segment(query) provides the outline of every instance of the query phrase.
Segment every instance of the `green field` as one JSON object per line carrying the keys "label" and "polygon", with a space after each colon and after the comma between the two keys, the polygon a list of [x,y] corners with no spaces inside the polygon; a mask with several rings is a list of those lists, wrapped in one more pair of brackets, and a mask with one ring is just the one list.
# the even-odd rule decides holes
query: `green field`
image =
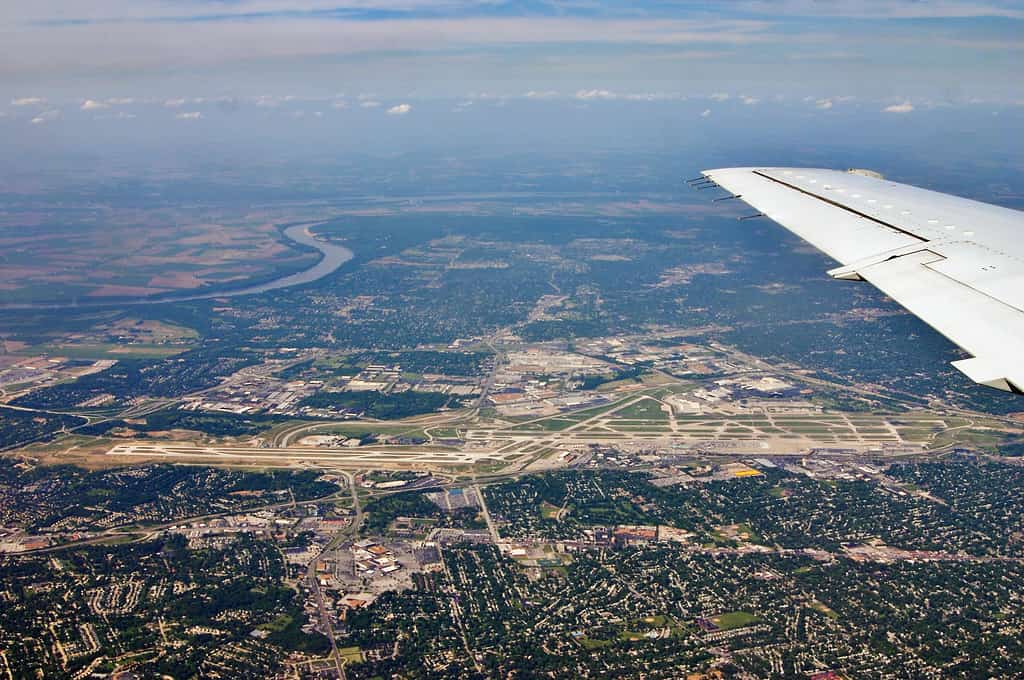
{"label": "green field", "polygon": [[291,616],[284,614],[277,616],[273,621],[260,626],[261,629],[273,632],[280,632],[286,629],[290,625],[293,620]]}
{"label": "green field", "polygon": [[545,501],[540,504],[540,511],[542,518],[549,520],[555,520],[560,510],[558,507]]}
{"label": "green field", "polygon": [[579,644],[585,649],[592,650],[608,646],[613,643],[609,640],[601,640],[584,637],[578,639]]}
{"label": "green field", "polygon": [[721,614],[710,619],[721,631],[730,630],[747,626],[758,622],[759,618],[752,614],[742,611],[738,611]]}
{"label": "green field", "polygon": [[621,409],[610,415],[615,418],[650,420],[667,420],[668,416],[662,409],[662,404],[652,399],[644,399]]}
{"label": "green field", "polygon": [[163,358],[179,354],[191,349],[191,345],[182,344],[170,345],[136,344],[97,343],[81,344],[48,344],[31,347],[31,352],[74,359],[145,358]]}

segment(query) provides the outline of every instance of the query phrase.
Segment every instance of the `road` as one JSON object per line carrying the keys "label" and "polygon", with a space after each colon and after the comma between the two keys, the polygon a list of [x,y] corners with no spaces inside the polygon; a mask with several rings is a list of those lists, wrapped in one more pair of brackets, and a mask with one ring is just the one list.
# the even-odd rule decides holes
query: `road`
{"label": "road", "polygon": [[321,632],[328,637],[331,647],[331,657],[334,662],[339,678],[345,678],[345,672],[341,661],[330,613],[327,608],[326,603],[317,574],[317,565],[329,548],[325,547],[310,564],[307,570],[306,578],[307,586],[313,594],[316,600],[319,614]]}
{"label": "road", "polygon": [[340,472],[346,479],[352,500],[355,516],[349,526],[335,534],[316,557],[308,565],[306,577],[307,583],[316,600],[320,619],[321,630],[329,639],[331,646],[331,655],[340,678],[345,679],[346,675],[339,651],[333,624],[317,575],[317,566],[321,560],[348,536],[357,535],[363,520],[363,513],[355,482],[354,475],[348,472]]}
{"label": "road", "polygon": [[500,541],[500,536],[492,519],[486,504],[482,490],[478,484],[474,484],[472,488],[475,492],[484,518],[493,542],[497,545]]}

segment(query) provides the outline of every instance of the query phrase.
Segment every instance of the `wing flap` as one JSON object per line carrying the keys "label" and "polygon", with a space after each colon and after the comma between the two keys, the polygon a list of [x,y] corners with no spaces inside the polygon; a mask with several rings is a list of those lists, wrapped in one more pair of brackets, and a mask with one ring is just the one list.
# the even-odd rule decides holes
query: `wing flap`
{"label": "wing flap", "polygon": [[972,354],[975,358],[954,362],[954,366],[976,382],[1006,390],[1017,391],[1024,387],[1024,357],[1020,353],[1024,331],[1024,314],[1000,301],[943,274],[939,268],[948,261],[940,254],[928,249],[863,268],[857,273],[955,343]]}

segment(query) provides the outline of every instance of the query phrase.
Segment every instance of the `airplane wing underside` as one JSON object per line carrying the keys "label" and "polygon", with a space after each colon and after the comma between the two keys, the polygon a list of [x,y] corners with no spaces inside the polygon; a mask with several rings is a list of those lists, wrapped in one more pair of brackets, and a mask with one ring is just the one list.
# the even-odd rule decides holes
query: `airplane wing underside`
{"label": "airplane wing underside", "polygon": [[1016,393],[1024,392],[1024,213],[1004,208],[884,180],[873,173],[801,168],[729,168],[704,171],[702,181],[718,185],[838,261],[842,265],[828,272],[834,278],[867,280],[973,356],[952,364],[976,382]]}

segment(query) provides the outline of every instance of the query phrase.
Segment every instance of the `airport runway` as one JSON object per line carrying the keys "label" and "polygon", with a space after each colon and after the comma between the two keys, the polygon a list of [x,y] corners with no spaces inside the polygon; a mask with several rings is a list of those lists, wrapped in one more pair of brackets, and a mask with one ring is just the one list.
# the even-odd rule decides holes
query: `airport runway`
{"label": "airport runway", "polygon": [[155,459],[163,458],[200,460],[214,462],[250,462],[268,464],[324,463],[334,465],[350,465],[360,467],[380,465],[472,465],[488,461],[508,463],[516,460],[521,454],[514,452],[432,450],[420,448],[413,450],[401,450],[396,447],[388,450],[364,448],[352,449],[306,448],[293,447],[276,449],[270,448],[227,446],[197,446],[173,443],[132,443],[116,444],[106,455]]}

